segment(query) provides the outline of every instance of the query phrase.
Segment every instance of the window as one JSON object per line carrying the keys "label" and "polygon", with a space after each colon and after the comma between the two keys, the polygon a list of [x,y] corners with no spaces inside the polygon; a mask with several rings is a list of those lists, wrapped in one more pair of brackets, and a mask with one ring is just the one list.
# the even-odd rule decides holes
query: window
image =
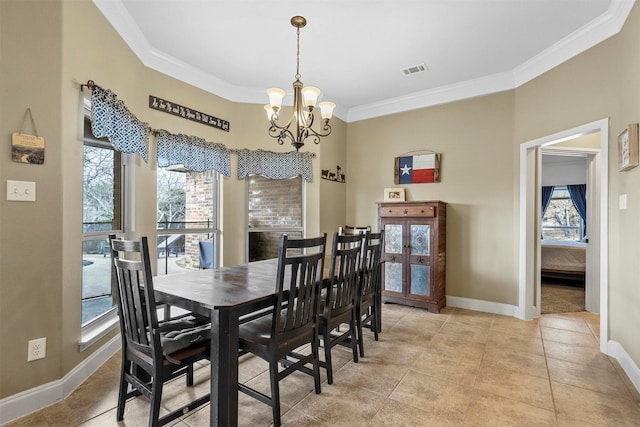
{"label": "window", "polygon": [[170,167],[168,168],[158,168],[157,179],[157,223],[158,237],[156,251],[158,259],[158,275],[169,274],[189,269],[210,268],[214,266],[217,229],[217,209],[219,174],[213,171],[199,172],[186,171],[181,168]]}
{"label": "window", "polygon": [[582,220],[572,201],[566,186],[556,186],[553,192],[548,206],[544,214],[542,228],[542,236],[544,240],[552,240],[581,241],[584,225]]}
{"label": "window", "polygon": [[83,210],[82,297],[81,323],[84,328],[97,321],[109,313],[115,314],[116,301],[117,297],[112,287],[110,256],[108,238],[109,233],[123,233],[123,174],[122,155],[104,138],[99,140],[92,136],[89,117],[84,117],[83,174]]}
{"label": "window", "polygon": [[303,193],[302,178],[299,176],[295,178],[278,180],[270,179],[258,175],[254,175],[248,178],[248,227],[249,239],[248,258],[249,262],[278,257],[279,241],[281,233],[286,233],[292,237],[303,237]]}

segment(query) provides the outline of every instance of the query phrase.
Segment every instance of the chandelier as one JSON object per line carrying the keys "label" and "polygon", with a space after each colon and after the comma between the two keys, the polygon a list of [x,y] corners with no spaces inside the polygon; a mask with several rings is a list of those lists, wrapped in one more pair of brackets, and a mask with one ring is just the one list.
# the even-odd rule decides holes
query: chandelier
{"label": "chandelier", "polygon": [[316,131],[312,127],[314,123],[314,109],[321,91],[317,88],[312,86],[304,86],[300,80],[299,63],[299,52],[300,28],[306,26],[307,20],[301,16],[295,16],[291,18],[291,25],[296,28],[297,40],[296,72],[293,84],[293,106],[291,116],[285,125],[278,125],[280,109],[286,92],[279,88],[268,88],[267,93],[270,102],[265,107],[270,124],[268,132],[270,136],[277,139],[278,144],[282,145],[285,140],[290,140],[291,144],[297,151],[303,146],[306,139],[310,138],[315,144],[319,144],[320,138],[328,136],[332,130],[329,124],[335,104],[331,102],[320,102],[319,106],[321,111],[322,123],[320,130]]}

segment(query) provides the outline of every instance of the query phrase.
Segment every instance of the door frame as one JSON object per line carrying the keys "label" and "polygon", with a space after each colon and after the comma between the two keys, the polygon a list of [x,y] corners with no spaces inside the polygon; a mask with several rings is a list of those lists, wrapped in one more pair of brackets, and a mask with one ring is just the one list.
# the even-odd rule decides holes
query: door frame
{"label": "door frame", "polygon": [[600,132],[600,152],[589,165],[589,183],[599,195],[594,212],[594,218],[589,218],[589,225],[593,230],[590,234],[590,242],[597,246],[596,250],[599,254],[594,271],[599,276],[600,314],[600,349],[605,353],[608,340],[608,252],[607,247],[608,223],[608,153],[609,119],[606,118],[520,144],[519,164],[520,168],[519,189],[520,197],[519,206],[519,295],[517,317],[521,319],[531,319],[540,315],[540,246],[538,240],[540,228],[541,166],[541,156],[542,148],[583,135]]}

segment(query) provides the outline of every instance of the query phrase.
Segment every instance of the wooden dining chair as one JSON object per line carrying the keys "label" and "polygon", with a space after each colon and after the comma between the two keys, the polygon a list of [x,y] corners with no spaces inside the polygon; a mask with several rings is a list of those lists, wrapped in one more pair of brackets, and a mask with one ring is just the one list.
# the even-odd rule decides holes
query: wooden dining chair
{"label": "wooden dining chair", "polygon": [[[318,311],[326,246],[326,234],[320,237],[291,239],[284,233],[280,239],[275,302],[271,314],[242,324],[239,331],[239,342],[240,354],[252,353],[269,363],[271,396],[266,395],[244,384],[239,384],[239,390],[272,407],[274,426],[281,425],[279,381],[297,370],[313,375],[316,395],[321,392],[320,378],[318,324]],[[302,355],[300,347],[310,344],[310,352]],[[306,366],[312,364],[312,369]]]}
{"label": "wooden dining chair", "polygon": [[354,363],[358,361],[356,323],[355,300],[358,289],[360,258],[362,248],[363,234],[343,235],[334,232],[328,277],[329,286],[324,294],[324,298],[322,306],[320,334],[325,356],[325,360],[320,364],[327,370],[327,380],[328,384],[333,384],[333,377],[331,353],[331,348],[338,344],[347,343],[351,345]]}
{"label": "wooden dining chair", "polygon": [[355,305],[357,334],[358,338],[359,353],[361,357],[364,357],[363,327],[367,327],[373,331],[375,341],[378,341],[381,324],[381,258],[384,236],[384,229],[377,233],[373,233],[367,232],[364,238],[360,268],[360,283]]}
{"label": "wooden dining chair", "polygon": [[[172,316],[171,311],[171,306],[168,304],[158,304],[158,307],[163,307],[163,317],[159,324],[167,322],[179,322],[183,325],[190,326],[196,326],[210,323],[210,319],[205,316],[198,315],[188,312]],[[113,246],[110,242],[110,251],[112,259],[126,259],[141,260],[141,245],[139,240],[134,240],[124,244],[115,243],[120,250],[113,250]],[[116,290],[116,278],[115,265],[112,261],[112,289]],[[114,234],[109,234],[109,242],[116,239],[121,240]],[[188,322],[188,324],[183,322]]]}
{"label": "wooden dining chair", "polygon": [[116,416],[117,421],[123,420],[125,407],[127,399],[141,394],[150,399],[149,427],[162,426],[209,402],[210,398],[209,394],[200,397],[188,403],[160,418],[159,414],[164,382],[185,374],[187,386],[193,386],[193,364],[199,360],[209,359],[211,330],[210,324],[193,327],[191,322],[178,320],[159,324],[151,270],[147,237],[142,237],[138,242],[110,238],[111,251],[120,253],[140,251],[140,260],[128,260],[116,255],[112,257],[116,276],[119,318],[122,340],[122,361],[118,401]]}

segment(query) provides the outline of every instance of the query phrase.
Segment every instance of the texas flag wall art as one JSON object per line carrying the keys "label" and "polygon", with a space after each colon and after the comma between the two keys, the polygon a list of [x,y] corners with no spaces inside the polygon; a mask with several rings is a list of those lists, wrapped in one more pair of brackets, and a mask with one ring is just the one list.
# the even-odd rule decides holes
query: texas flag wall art
{"label": "texas flag wall art", "polygon": [[395,157],[395,161],[394,178],[395,184],[407,184],[440,182],[439,170],[440,168],[440,155],[435,153],[427,154]]}

